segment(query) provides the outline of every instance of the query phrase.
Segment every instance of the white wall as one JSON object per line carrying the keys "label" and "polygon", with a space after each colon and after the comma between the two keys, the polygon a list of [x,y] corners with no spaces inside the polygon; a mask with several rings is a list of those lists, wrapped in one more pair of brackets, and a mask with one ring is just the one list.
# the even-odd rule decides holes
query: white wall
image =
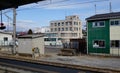
{"label": "white wall", "polygon": [[32,39],[18,39],[18,45],[19,43],[18,48],[19,49],[17,49],[19,54],[20,53],[32,54]]}
{"label": "white wall", "polygon": [[40,54],[44,54],[44,38],[42,37],[38,37],[40,38],[36,38],[32,39],[32,41],[33,47],[32,45],[33,48],[38,47],[40,52]]}
{"label": "white wall", "polygon": [[18,41],[18,45],[19,43],[18,47],[17,51],[18,49],[18,53],[24,53],[29,54],[33,54],[33,53],[32,49],[36,47],[38,47],[40,52],[40,54],[44,54],[44,41],[43,37],[39,37],[37,38],[31,38],[33,39],[29,38],[21,38],[23,39],[19,38]]}
{"label": "white wall", "polygon": [[[0,33],[0,45],[8,45],[12,40],[12,35],[8,34]],[[8,42],[4,42],[4,37],[8,37]]]}
{"label": "white wall", "polygon": [[[120,40],[120,25],[117,26],[110,26],[110,40]],[[119,54],[120,56],[120,47],[119,49],[117,48],[110,48],[110,54],[118,55]],[[120,24],[120,22],[118,23]],[[118,19],[117,18],[117,20],[118,20]]]}

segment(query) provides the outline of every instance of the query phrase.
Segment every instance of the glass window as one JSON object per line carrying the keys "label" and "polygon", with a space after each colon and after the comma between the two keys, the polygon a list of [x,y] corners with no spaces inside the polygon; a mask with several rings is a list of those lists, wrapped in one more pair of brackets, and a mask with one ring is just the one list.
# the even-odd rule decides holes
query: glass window
{"label": "glass window", "polygon": [[94,40],[93,43],[93,48],[104,48],[105,46],[105,41],[101,40]]}
{"label": "glass window", "polygon": [[111,25],[119,25],[120,24],[119,20],[113,20],[115,21],[111,21],[110,24]]}
{"label": "glass window", "polygon": [[55,28],[55,31],[57,31],[57,28]]}
{"label": "glass window", "polygon": [[105,22],[103,21],[97,21],[92,23],[94,24],[91,26],[96,27],[104,27],[105,26]]}
{"label": "glass window", "polygon": [[70,27],[70,31],[72,31],[72,27]]}
{"label": "glass window", "polygon": [[66,31],[68,31],[68,28],[66,26]]}
{"label": "glass window", "polygon": [[8,41],[8,37],[4,37],[4,41]]}
{"label": "glass window", "polygon": [[58,28],[58,31],[60,31],[60,28]]}
{"label": "glass window", "polygon": [[74,27],[74,30],[77,31],[78,31],[78,27]]}
{"label": "glass window", "polygon": [[55,23],[55,26],[57,26],[57,23]]}
{"label": "glass window", "polygon": [[64,22],[62,22],[62,26],[64,26]]}
{"label": "glass window", "polygon": [[53,28],[51,28],[51,33],[53,30]]}
{"label": "glass window", "polygon": [[111,47],[119,48],[120,46],[120,40],[111,40]]}
{"label": "glass window", "polygon": [[64,28],[62,28],[62,31],[64,31]]}
{"label": "glass window", "polygon": [[70,25],[72,25],[72,22],[67,23]]}
{"label": "glass window", "polygon": [[114,25],[114,21],[111,21],[111,25]]}
{"label": "glass window", "polygon": [[58,23],[58,26],[60,26],[60,23]]}
{"label": "glass window", "polygon": [[104,26],[104,22],[102,20],[100,23],[99,21],[99,26]]}
{"label": "glass window", "polygon": [[66,26],[68,26],[68,22],[66,22]]}
{"label": "glass window", "polygon": [[119,21],[115,21],[115,25],[119,25]]}

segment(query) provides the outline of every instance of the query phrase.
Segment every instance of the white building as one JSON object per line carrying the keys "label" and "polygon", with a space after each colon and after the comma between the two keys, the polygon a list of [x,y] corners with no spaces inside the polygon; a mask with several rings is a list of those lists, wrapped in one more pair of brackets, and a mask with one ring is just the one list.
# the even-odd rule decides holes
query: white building
{"label": "white building", "polygon": [[12,35],[12,33],[1,31],[0,32],[0,46],[2,46],[9,45],[12,40],[13,40]]}
{"label": "white building", "polygon": [[50,32],[50,27],[48,26],[43,26],[45,27],[36,28],[34,31],[34,33],[45,33]]}
{"label": "white building", "polygon": [[44,39],[44,45],[62,45],[62,43],[60,39],[53,33],[50,32],[50,26],[43,26],[45,27],[37,28],[35,29],[34,33],[44,33],[45,34]]}
{"label": "white building", "polygon": [[71,15],[73,16],[66,16],[65,20],[60,20],[50,21],[50,25],[51,33],[55,36],[53,37],[62,39],[62,41],[63,43],[68,42],[71,40],[69,39],[78,38],[82,38],[82,28],[81,19],[80,21],[79,16],[75,15]]}

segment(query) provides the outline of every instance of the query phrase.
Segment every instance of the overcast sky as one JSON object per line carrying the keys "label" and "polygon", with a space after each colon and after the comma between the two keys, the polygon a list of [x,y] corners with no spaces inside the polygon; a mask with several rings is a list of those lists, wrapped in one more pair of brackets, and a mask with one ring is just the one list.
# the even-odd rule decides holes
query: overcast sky
{"label": "overcast sky", "polygon": [[[109,3],[111,2],[112,7],[112,11],[115,12],[119,12],[120,10],[120,0],[48,0],[40,2],[27,5],[19,7],[17,10],[17,30],[24,31],[24,30],[33,29],[44,26],[49,26],[49,22],[53,20],[64,20],[65,18],[65,16],[74,15],[78,15],[82,21],[84,26],[85,20],[85,18],[90,17],[90,16],[95,14],[95,3],[96,5],[96,13],[99,14],[104,13],[108,13],[109,11]],[[12,24],[9,24],[9,27],[8,24],[9,22],[12,23],[12,19],[8,21],[8,20],[4,14],[3,16],[3,20],[5,23],[9,28],[6,29],[10,29]],[[12,18],[12,10],[8,9],[9,10],[5,10],[2,12],[7,12],[6,14],[10,17]]]}

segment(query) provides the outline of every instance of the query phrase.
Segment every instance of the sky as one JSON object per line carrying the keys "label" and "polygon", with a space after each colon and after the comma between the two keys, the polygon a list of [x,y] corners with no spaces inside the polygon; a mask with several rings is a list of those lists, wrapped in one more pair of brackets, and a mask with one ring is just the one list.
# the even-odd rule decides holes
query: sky
{"label": "sky", "polygon": [[[86,18],[91,16],[97,14],[109,13],[110,11],[109,10],[110,6],[109,8],[109,4],[111,1],[112,11],[113,12],[120,12],[120,0],[48,0],[44,1],[36,3],[26,5],[18,7],[16,10],[17,12],[17,24],[16,22],[17,27],[17,31],[25,31],[30,29],[34,29],[46,26],[49,26],[50,24],[49,22],[53,20],[64,20],[65,18],[65,16],[74,15],[78,15],[80,19],[82,22],[83,26],[84,26],[86,21],[85,20]],[[3,21],[7,27],[7,30],[11,30],[12,29],[13,13],[12,9],[8,9],[3,11],[8,17],[6,17],[3,13]],[[95,11],[95,4],[96,6],[96,14]],[[9,16],[9,20],[8,18]]]}

